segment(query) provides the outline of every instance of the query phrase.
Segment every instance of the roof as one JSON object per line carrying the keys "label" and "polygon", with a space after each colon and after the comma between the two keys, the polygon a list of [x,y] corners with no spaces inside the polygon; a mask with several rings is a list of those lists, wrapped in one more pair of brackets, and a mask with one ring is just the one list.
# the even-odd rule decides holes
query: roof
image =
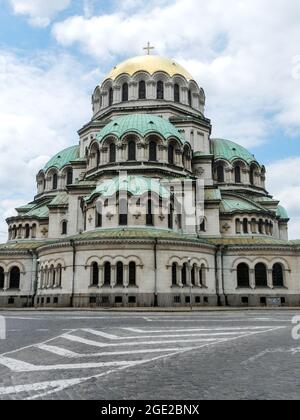
{"label": "roof", "polygon": [[129,133],[134,132],[138,134],[143,137],[149,134],[154,133],[158,133],[166,139],[173,137],[177,138],[180,142],[185,143],[184,139],[175,126],[165,119],[154,115],[146,114],[133,114],[125,116],[113,120],[102,129],[97,136],[97,140],[101,141],[108,135],[113,135],[120,139],[126,134]]}
{"label": "roof", "polygon": [[128,191],[128,193],[134,196],[141,196],[150,191],[155,193],[163,198],[169,198],[170,194],[167,188],[163,187],[158,180],[141,176],[119,176],[112,179],[103,182],[92,192],[90,196],[85,199],[85,201],[89,201],[91,199],[96,195],[100,195],[103,197],[112,197],[120,191]]}
{"label": "roof", "polygon": [[241,146],[229,140],[221,139],[212,139],[213,153],[216,159],[224,159],[230,162],[232,162],[237,159],[241,159],[245,161],[249,164],[253,162],[257,162],[255,156],[248,151],[248,150]]}
{"label": "roof", "polygon": [[277,209],[276,215],[282,219],[286,220],[290,219],[289,218],[287,211],[283,206],[279,205]]}
{"label": "roof", "polygon": [[244,235],[246,236],[221,238],[215,237],[204,237],[208,242],[215,245],[234,246],[261,246],[265,245],[286,246],[296,246],[299,241],[292,241],[276,239],[268,236],[256,236]]}
{"label": "roof", "polygon": [[50,161],[45,165],[44,170],[45,171],[52,167],[55,167],[59,169],[63,168],[66,165],[70,163],[70,162],[79,158],[80,150],[80,146],[76,145],[63,150],[50,159]]}
{"label": "roof", "polygon": [[50,202],[49,206],[55,206],[68,205],[69,201],[69,197],[67,192],[59,192],[54,199]]}
{"label": "roof", "polygon": [[221,213],[225,213],[244,212],[267,212],[267,210],[265,210],[260,206],[253,203],[247,200],[245,200],[235,197],[236,198],[231,198],[225,197],[227,198],[223,198],[221,203],[220,208]]}
{"label": "roof", "polygon": [[28,217],[37,218],[47,218],[49,215],[49,210],[48,205],[42,205],[34,208],[24,215],[24,216]]}
{"label": "roof", "polygon": [[140,71],[144,71],[148,73],[152,76],[157,72],[163,72],[167,74],[172,77],[175,75],[179,75],[182,76],[189,81],[194,78],[180,65],[173,60],[166,58],[154,55],[144,55],[142,56],[138,56],[127,60],[115,66],[111,71],[105,78],[104,80],[109,80],[107,79],[116,80],[121,74],[127,74],[131,76]]}

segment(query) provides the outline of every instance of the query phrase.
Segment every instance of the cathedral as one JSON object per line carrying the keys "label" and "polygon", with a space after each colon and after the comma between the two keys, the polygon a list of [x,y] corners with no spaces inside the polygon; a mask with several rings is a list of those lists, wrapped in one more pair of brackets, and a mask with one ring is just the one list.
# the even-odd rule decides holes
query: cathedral
{"label": "cathedral", "polygon": [[288,213],[264,187],[267,174],[263,163],[258,161],[252,153],[233,141],[211,137],[212,123],[205,115],[206,94],[189,72],[173,60],[150,54],[133,58],[116,65],[94,91],[92,98],[92,118],[78,132],[78,143],[57,153],[37,174],[37,190],[33,201],[16,209],[17,214],[7,219],[8,241],[0,246],[0,307],[73,307],[77,308],[144,307],[214,307],[300,306],[300,241],[288,241]]}

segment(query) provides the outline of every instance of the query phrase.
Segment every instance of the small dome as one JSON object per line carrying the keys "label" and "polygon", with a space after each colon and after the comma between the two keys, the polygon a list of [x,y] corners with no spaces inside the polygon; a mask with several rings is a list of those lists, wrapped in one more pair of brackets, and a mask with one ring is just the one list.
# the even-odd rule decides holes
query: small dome
{"label": "small dome", "polygon": [[109,135],[113,135],[120,139],[126,134],[133,132],[143,137],[149,134],[154,133],[160,134],[163,138],[167,139],[171,137],[177,138],[181,143],[185,143],[185,141],[175,126],[165,119],[154,115],[146,114],[133,114],[115,119],[104,127],[97,136],[97,139],[100,141]]}
{"label": "small dome", "polygon": [[222,139],[211,139],[212,144],[213,152],[215,159],[223,159],[228,161],[232,163],[234,160],[241,159],[250,164],[253,162],[257,163],[256,157],[246,149],[238,144],[228,140]]}
{"label": "small dome", "polygon": [[194,80],[190,74],[180,65],[173,60],[153,55],[145,55],[132,58],[123,62],[119,64],[113,69],[111,71],[104,80],[110,79],[114,81],[122,74],[127,74],[131,76],[140,71],[144,71],[148,73],[152,76],[157,72],[163,72],[167,74],[171,77],[178,75],[184,77],[187,81]]}
{"label": "small dome", "polygon": [[281,219],[285,220],[289,220],[288,212],[287,211],[283,206],[279,205],[277,209],[276,215]]}
{"label": "small dome", "polygon": [[78,146],[72,146],[58,153],[53,157],[49,160],[49,162],[45,165],[44,170],[45,171],[52,167],[55,167],[59,169],[63,168],[64,166],[68,164],[72,161],[78,159],[80,154],[80,147]]}

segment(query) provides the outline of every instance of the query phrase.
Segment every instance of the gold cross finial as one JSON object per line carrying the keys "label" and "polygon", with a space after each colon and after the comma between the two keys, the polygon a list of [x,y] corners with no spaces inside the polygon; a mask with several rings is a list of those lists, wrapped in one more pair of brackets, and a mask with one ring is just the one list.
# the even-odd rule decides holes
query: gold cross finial
{"label": "gold cross finial", "polygon": [[156,48],[149,46],[151,45],[149,41],[146,48],[145,46],[144,48],[142,49],[147,51],[147,55],[150,55],[151,50],[153,50]]}

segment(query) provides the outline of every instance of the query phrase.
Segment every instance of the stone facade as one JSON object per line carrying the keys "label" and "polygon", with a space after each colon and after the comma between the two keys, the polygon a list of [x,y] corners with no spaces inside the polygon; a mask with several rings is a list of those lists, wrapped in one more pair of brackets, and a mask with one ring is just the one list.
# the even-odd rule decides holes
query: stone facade
{"label": "stone facade", "polygon": [[[93,117],[79,132],[79,144],[57,153],[37,175],[37,194],[32,202],[17,209],[17,215],[8,219],[8,242],[0,246],[0,306],[5,307],[148,307],[213,306],[218,305],[241,306],[300,306],[300,241],[288,241],[288,216],[284,208],[265,190],[266,170],[249,151],[230,141],[211,138],[211,122],[204,115],[205,93],[186,71],[171,61],[152,56],[140,57],[116,67],[92,95]],[[193,204],[191,213],[187,212],[186,203]]]}

